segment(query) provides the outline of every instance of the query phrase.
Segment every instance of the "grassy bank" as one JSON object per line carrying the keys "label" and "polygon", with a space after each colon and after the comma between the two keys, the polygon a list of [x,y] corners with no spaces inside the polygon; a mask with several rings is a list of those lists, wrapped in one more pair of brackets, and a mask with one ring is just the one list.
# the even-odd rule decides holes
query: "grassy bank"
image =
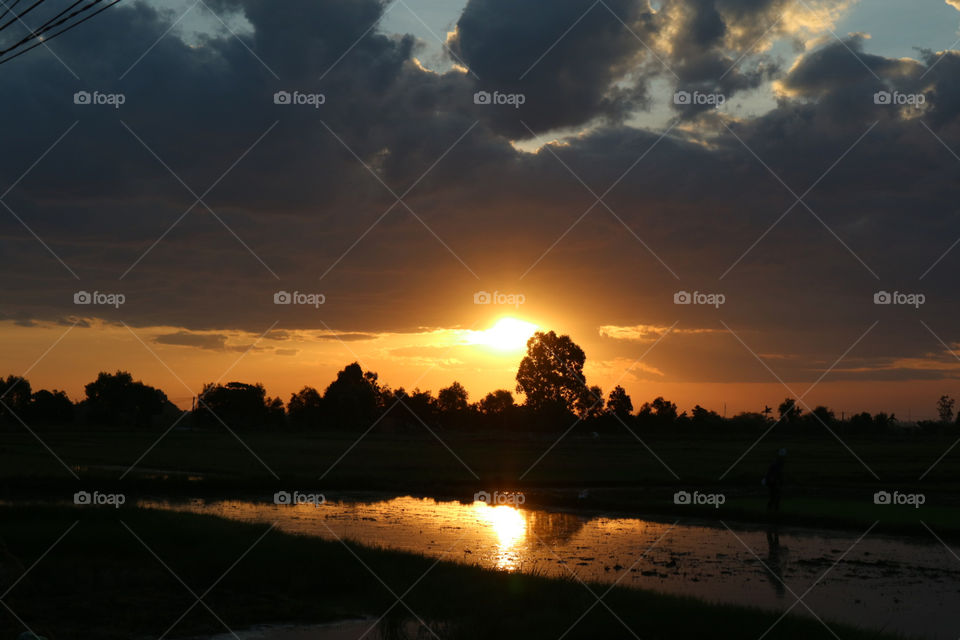
{"label": "grassy bank", "polygon": [[[723,628],[738,637],[760,637],[780,614],[738,607],[710,605],[694,600],[615,587],[603,600],[618,617],[599,604],[581,583],[502,573],[428,559],[420,556],[285,534],[262,527],[202,516],[145,510],[53,507],[0,507],[0,535],[7,546],[2,567],[9,567],[13,557],[29,568],[74,522],[78,523],[14,588],[4,600],[25,624],[54,640],[77,638],[135,639],[161,636],[195,601],[191,589],[232,629],[268,622],[316,622],[362,616],[380,617],[404,592],[403,601],[443,638],[558,638],[574,625],[566,638],[704,638]],[[170,638],[227,630],[203,605],[196,605],[174,628]],[[787,616],[767,638],[833,638],[817,620]],[[0,637],[15,637],[23,628],[5,609],[0,615]],[[831,624],[834,631],[846,640],[889,637]],[[398,625],[412,616],[403,604],[393,607],[389,618]],[[594,591],[600,595],[607,587],[596,584]]]}
{"label": "grassy bank", "polygon": [[[591,439],[571,434],[557,443],[557,435],[512,435],[440,433],[443,443],[426,432],[397,435],[372,433],[357,441],[360,434],[241,433],[243,444],[227,433],[173,431],[156,443],[159,432],[40,433],[47,445],[82,478],[79,484],[44,446],[26,432],[0,432],[0,496],[13,499],[30,495],[63,497],[82,487],[101,486],[138,494],[232,495],[295,487],[325,491],[365,489],[468,499],[478,490],[517,488],[527,492],[528,505],[613,510],[627,513],[766,521],[764,490],[759,481],[778,448],[787,447],[787,485],[780,522],[864,529],[878,519],[881,531],[929,535],[920,520],[947,536],[960,536],[960,446],[943,456],[955,442],[954,434],[843,435],[844,445],[827,434],[770,434],[752,449],[759,433],[641,433],[642,443],[628,434]],[[673,493],[679,490],[724,493],[728,502],[720,509],[674,506]],[[925,494],[926,503],[919,509],[873,505],[873,493],[880,490]],[[149,469],[197,473],[202,481],[176,473],[153,474]],[[122,474],[137,461],[136,469],[120,481]],[[590,488],[587,497],[579,498],[582,488]]]}

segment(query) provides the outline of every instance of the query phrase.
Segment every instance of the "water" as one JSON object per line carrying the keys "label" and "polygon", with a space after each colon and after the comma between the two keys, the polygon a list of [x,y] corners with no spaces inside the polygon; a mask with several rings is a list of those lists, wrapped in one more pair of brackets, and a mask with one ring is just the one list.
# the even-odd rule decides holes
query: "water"
{"label": "water", "polygon": [[794,528],[769,529],[715,526],[686,522],[676,524],[631,518],[577,515],[573,513],[407,497],[362,500],[350,495],[334,501],[323,504],[280,505],[250,501],[141,502],[141,506],[210,514],[246,522],[275,523],[280,530],[330,539],[337,537],[505,571],[534,572],[549,576],[573,576],[585,582],[595,581],[696,597],[709,601],[755,606],[842,622],[916,636],[943,639],[960,637],[960,560],[940,542],[869,535],[858,542],[859,534]]}

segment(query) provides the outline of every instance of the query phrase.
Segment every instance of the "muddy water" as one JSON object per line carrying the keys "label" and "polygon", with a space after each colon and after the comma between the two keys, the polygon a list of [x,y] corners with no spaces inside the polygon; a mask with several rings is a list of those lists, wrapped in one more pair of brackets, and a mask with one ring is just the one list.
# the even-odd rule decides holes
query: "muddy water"
{"label": "muddy water", "polygon": [[281,505],[248,501],[144,502],[141,506],[205,513],[247,522],[275,523],[281,530],[331,539],[338,537],[506,571],[531,571],[550,576],[574,576],[584,581],[597,581],[697,597],[708,601],[755,606],[822,618],[828,625],[832,620],[930,638],[957,638],[960,634],[960,560],[933,538],[928,542],[899,538],[841,532],[784,528],[779,530],[736,527],[728,528],[685,522],[667,523],[631,518],[577,515],[570,513],[408,497],[360,501],[348,495],[334,502],[329,495],[326,504]]}

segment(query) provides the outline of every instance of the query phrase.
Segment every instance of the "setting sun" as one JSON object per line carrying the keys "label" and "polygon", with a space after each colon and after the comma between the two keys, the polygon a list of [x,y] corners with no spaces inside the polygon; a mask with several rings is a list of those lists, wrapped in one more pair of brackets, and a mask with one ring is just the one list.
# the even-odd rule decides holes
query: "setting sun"
{"label": "setting sun", "polygon": [[474,332],[471,340],[472,344],[484,345],[500,351],[519,351],[525,348],[527,341],[538,328],[535,324],[510,317],[503,317],[487,330]]}

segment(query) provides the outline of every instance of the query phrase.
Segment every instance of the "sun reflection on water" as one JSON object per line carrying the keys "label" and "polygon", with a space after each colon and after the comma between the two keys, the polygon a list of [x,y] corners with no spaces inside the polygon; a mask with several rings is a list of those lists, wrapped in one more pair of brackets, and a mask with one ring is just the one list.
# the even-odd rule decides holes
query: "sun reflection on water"
{"label": "sun reflection on water", "polygon": [[520,511],[510,506],[505,505],[491,506],[483,502],[474,502],[473,507],[481,523],[492,529],[497,539],[496,568],[502,570],[514,571],[520,569],[519,546],[526,536],[527,528],[526,520]]}

